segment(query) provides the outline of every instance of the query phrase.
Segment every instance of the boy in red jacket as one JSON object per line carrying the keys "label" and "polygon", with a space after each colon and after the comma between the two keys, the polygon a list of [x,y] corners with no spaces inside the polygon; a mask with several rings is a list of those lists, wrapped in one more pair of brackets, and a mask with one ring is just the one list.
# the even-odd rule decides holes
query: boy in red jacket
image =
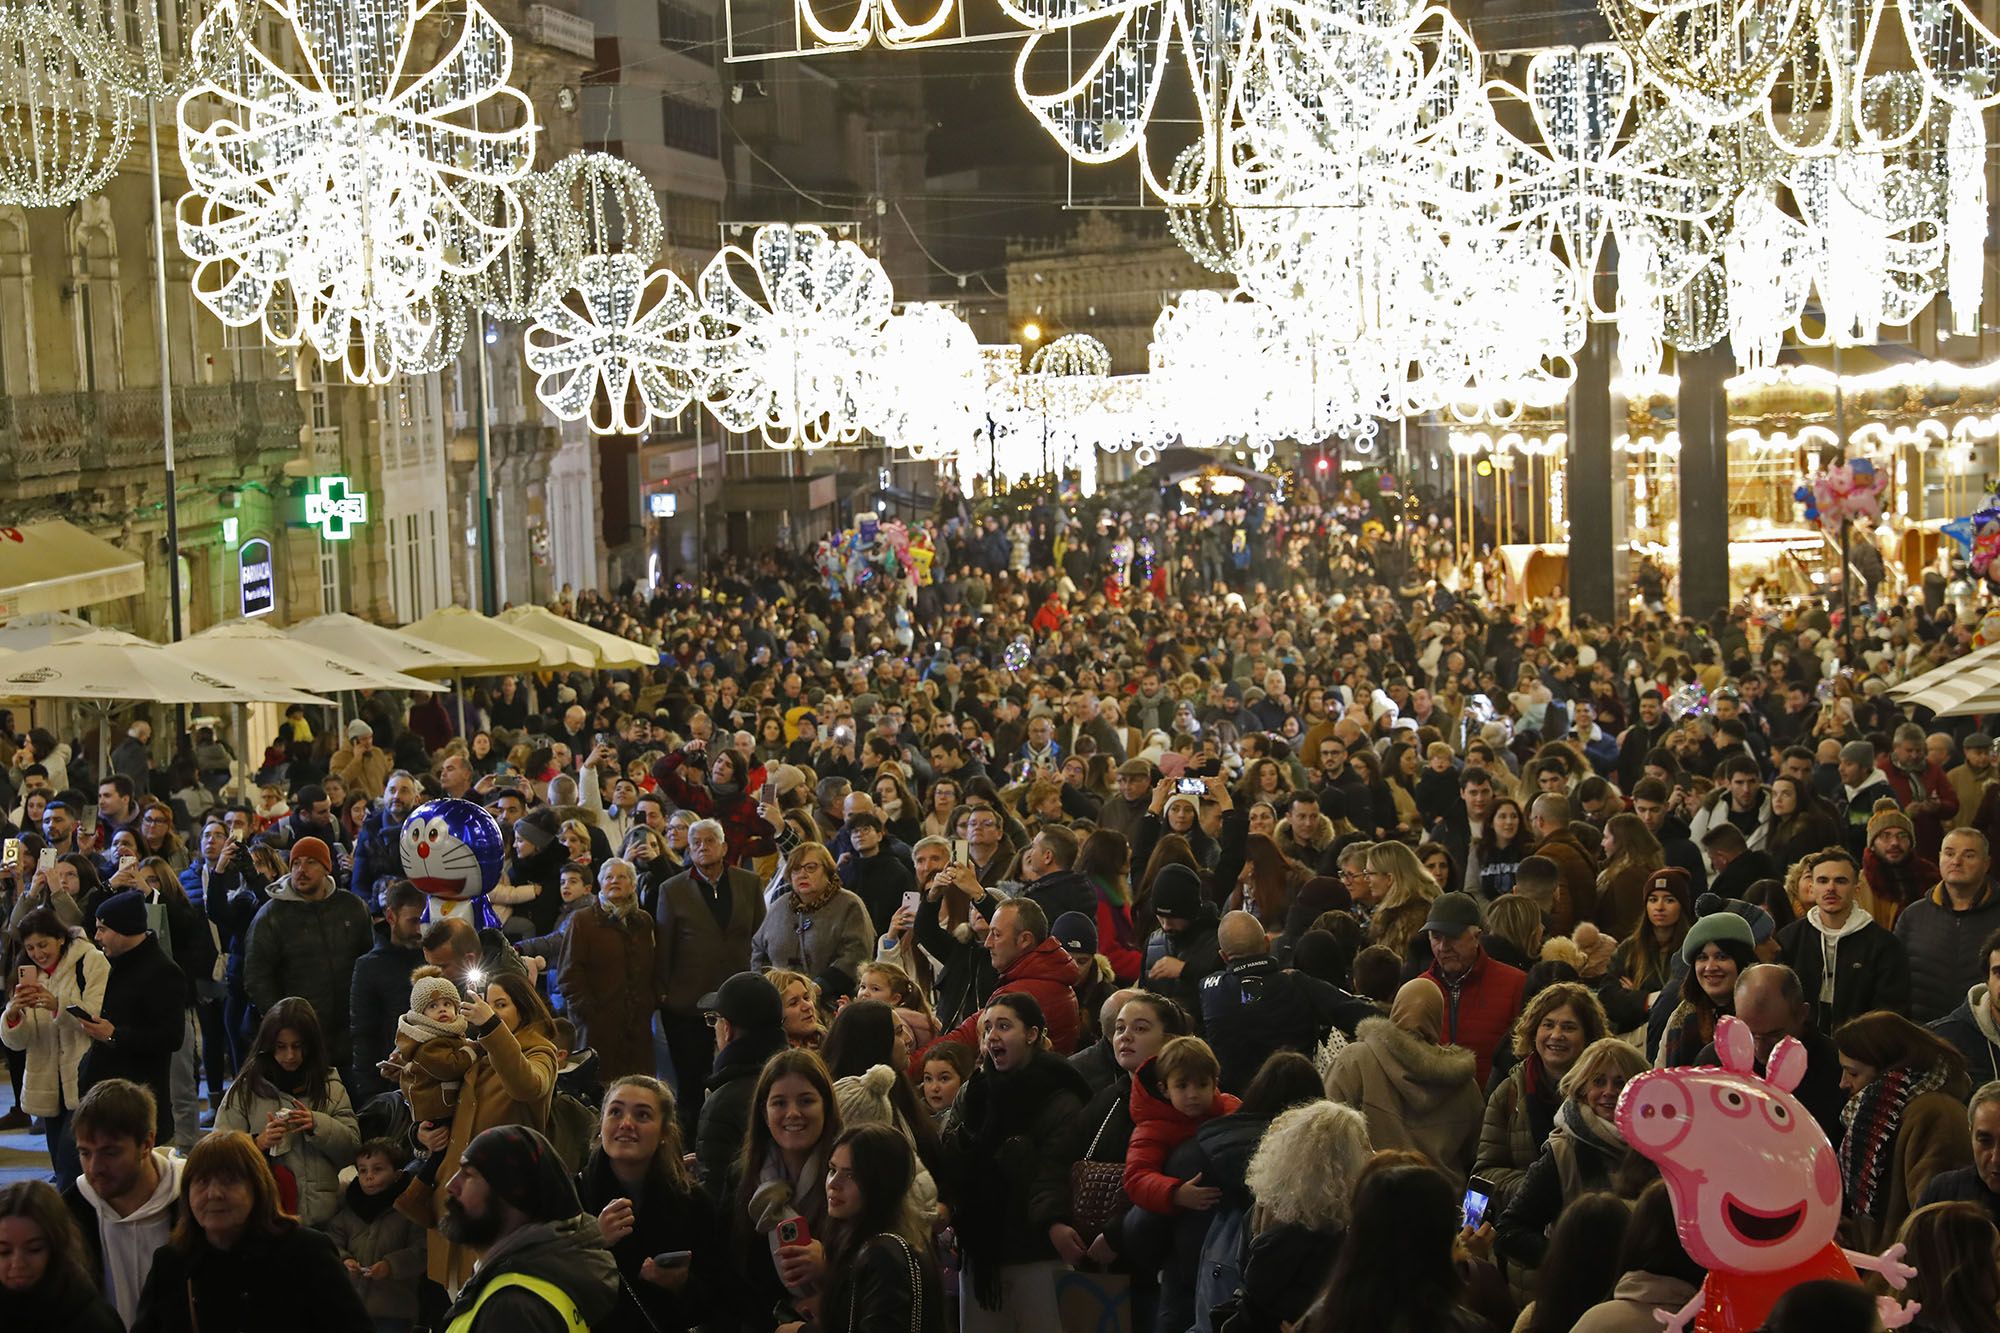
{"label": "boy in red jacket", "polygon": [[1200,1184],[1200,1174],[1184,1182],[1162,1170],[1173,1149],[1193,1136],[1201,1124],[1212,1117],[1233,1113],[1241,1105],[1239,1097],[1219,1091],[1219,1061],[1206,1042],[1197,1037],[1179,1037],[1168,1042],[1133,1078],[1130,1112],[1134,1123],[1123,1174],[1124,1191],[1133,1204],[1148,1211],[1170,1216],[1182,1211],[1206,1211],[1220,1199],[1220,1190]]}

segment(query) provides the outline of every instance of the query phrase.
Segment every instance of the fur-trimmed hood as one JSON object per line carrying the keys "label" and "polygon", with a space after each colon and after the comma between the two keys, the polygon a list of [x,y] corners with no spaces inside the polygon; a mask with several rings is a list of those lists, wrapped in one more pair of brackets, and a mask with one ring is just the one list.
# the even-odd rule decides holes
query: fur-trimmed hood
{"label": "fur-trimmed hood", "polygon": [[1356,1029],[1356,1041],[1370,1048],[1401,1089],[1404,1096],[1414,1102],[1432,1100],[1440,1102],[1457,1096],[1466,1084],[1477,1077],[1474,1053],[1461,1047],[1431,1044],[1395,1026],[1387,1017],[1363,1019]]}

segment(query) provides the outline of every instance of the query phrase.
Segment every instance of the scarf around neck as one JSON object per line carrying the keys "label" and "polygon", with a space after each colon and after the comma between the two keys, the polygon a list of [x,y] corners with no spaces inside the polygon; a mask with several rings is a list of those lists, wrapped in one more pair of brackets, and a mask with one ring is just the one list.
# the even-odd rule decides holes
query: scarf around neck
{"label": "scarf around neck", "polygon": [[1892,1156],[1905,1110],[1913,1099],[1942,1087],[1948,1073],[1942,1064],[1925,1070],[1895,1069],[1883,1073],[1854,1095],[1841,1112],[1846,1131],[1839,1152],[1846,1215],[1881,1218],[1888,1203],[1887,1181],[1892,1167]]}

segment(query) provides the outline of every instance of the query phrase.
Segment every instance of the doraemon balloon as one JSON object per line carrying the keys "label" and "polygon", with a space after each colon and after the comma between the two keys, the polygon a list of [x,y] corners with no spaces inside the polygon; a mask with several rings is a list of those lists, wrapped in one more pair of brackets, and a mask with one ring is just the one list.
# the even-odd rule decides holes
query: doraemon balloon
{"label": "doraemon balloon", "polygon": [[[483,921],[491,915],[483,899],[499,882],[504,858],[504,840],[498,821],[481,805],[464,799],[444,797],[423,803],[404,822],[401,833],[400,858],[404,873],[421,891],[444,904],[474,903],[474,917]],[[432,915],[444,914],[434,901]]]}

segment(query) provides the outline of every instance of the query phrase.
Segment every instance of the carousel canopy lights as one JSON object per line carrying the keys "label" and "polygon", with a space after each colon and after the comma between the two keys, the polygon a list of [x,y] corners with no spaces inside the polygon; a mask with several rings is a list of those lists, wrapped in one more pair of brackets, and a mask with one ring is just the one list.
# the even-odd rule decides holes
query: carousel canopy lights
{"label": "carousel canopy lights", "polygon": [[[181,246],[196,262],[195,295],[229,326],[261,325],[268,342],[281,346],[308,345],[356,382],[382,383],[413,364],[434,361],[451,298],[438,291],[447,280],[469,278],[492,264],[522,226],[522,208],[516,187],[532,162],[537,130],[529,100],[509,85],[513,39],[476,0],[448,8],[435,0],[261,0],[244,14],[250,40],[180,99],[181,154],[191,187],[179,206]],[[273,30],[286,34],[273,51],[263,45]],[[198,46],[219,16],[210,15],[196,39]],[[437,52],[428,66],[417,62],[417,52]]]}

